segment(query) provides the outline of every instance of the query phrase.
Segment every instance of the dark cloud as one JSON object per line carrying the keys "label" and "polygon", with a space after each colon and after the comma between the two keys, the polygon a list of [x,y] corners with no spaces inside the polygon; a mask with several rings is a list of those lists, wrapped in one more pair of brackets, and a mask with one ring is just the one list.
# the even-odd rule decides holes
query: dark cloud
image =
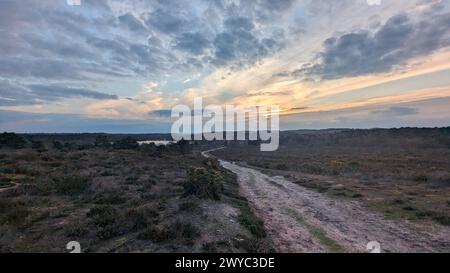
{"label": "dark cloud", "polygon": [[296,107],[289,109],[292,111],[300,111],[307,110],[310,108],[308,107]]}
{"label": "dark cloud", "polygon": [[40,97],[53,98],[64,98],[81,97],[97,99],[117,99],[117,96],[82,88],[76,88],[58,85],[28,85],[27,87],[31,90],[33,94]]}
{"label": "dark cloud", "polygon": [[[53,81],[82,81],[108,82],[117,77],[139,77],[148,80],[159,79],[165,75],[178,69],[192,73],[209,65],[218,66],[240,66],[254,63],[283,47],[285,38],[282,30],[260,23],[255,28],[255,21],[261,20],[257,14],[285,10],[291,5],[293,1],[277,1],[259,0],[255,2],[241,1],[231,4],[227,1],[205,2],[206,11],[200,12],[202,6],[197,4],[187,5],[178,1],[163,1],[159,0],[131,3],[145,6],[136,13],[123,12],[119,15],[111,10],[108,1],[85,0],[80,7],[69,7],[65,1],[52,2],[29,0],[27,1],[0,1],[0,49],[0,77],[21,80],[25,83],[46,78]],[[214,14],[214,21],[208,15]]]}
{"label": "dark cloud", "polygon": [[297,0],[255,0],[251,1],[245,0],[230,1],[226,0],[205,0],[205,2],[211,3],[223,13],[228,17],[232,17],[238,15],[244,15],[258,21],[263,22],[272,21],[284,11],[290,8]]}
{"label": "dark cloud", "polygon": [[156,29],[161,32],[170,34],[173,33],[178,33],[183,30],[187,28],[188,22],[187,16],[183,13],[172,10],[167,10],[160,8],[153,12],[146,14],[146,18],[145,23],[149,26]]}
{"label": "dark cloud", "polygon": [[284,47],[284,34],[277,33],[279,37],[279,41],[269,37],[263,38],[258,38],[254,32],[255,25],[249,18],[241,17],[237,17],[235,18],[228,18],[224,23],[225,31],[218,34],[215,38],[213,43],[214,45],[215,55],[212,63],[219,65],[225,65],[231,63],[236,64],[239,66],[248,64],[252,64],[271,53]]}
{"label": "dark cloud", "polygon": [[15,57],[9,57],[1,58],[0,56],[0,76],[17,78],[15,77],[27,78],[31,77],[35,78],[56,79],[84,79],[80,72],[74,64],[62,60],[50,59]]}
{"label": "dark cloud", "polygon": [[12,83],[8,80],[0,80],[0,106],[28,105],[38,103],[35,97],[31,95],[29,90],[24,87]]}
{"label": "dark cloud", "polygon": [[439,49],[450,45],[450,13],[444,14],[435,14],[432,18],[425,20],[415,20],[404,14],[397,15],[391,18],[378,30],[374,33],[367,31],[361,31],[330,38],[325,41],[323,45],[324,49],[312,63],[306,65],[292,74],[296,75],[317,76],[323,79],[332,79],[356,76],[373,73],[386,72],[404,64],[413,58],[423,56],[431,53]]}
{"label": "dark cloud", "polygon": [[89,98],[101,100],[104,99],[117,99],[117,96],[83,88],[77,88],[60,85],[43,85],[35,84],[26,86],[14,83],[8,80],[0,80],[0,105],[3,106],[26,105],[39,104],[48,101],[57,101],[68,98]]}
{"label": "dark cloud", "polygon": [[196,33],[184,33],[177,37],[175,42],[176,44],[176,48],[178,48],[189,52],[195,55],[199,55],[203,53],[206,48],[210,45],[210,41],[206,38],[205,38],[203,34],[198,32]]}
{"label": "dark cloud", "polygon": [[151,116],[162,117],[171,117],[171,112],[173,112],[169,109],[161,109],[163,110],[158,110],[152,111],[148,114]]}
{"label": "dark cloud", "polygon": [[398,106],[396,107],[391,107],[386,109],[380,110],[375,110],[371,112],[374,115],[382,116],[387,117],[393,117],[404,116],[415,115],[419,113],[419,112],[416,108],[408,107],[404,107]]}
{"label": "dark cloud", "polygon": [[136,18],[131,14],[128,13],[118,17],[118,20],[130,30],[141,34],[145,34],[147,31],[146,27]]}

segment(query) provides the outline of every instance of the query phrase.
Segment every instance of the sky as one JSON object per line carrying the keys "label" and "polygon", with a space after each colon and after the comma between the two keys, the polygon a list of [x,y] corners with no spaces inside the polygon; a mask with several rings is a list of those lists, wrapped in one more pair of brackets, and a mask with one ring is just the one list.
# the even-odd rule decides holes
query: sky
{"label": "sky", "polygon": [[450,126],[450,1],[446,0],[139,0],[81,0],[77,6],[77,0],[0,0],[0,131],[29,132],[68,132],[148,133],[169,132],[173,121],[170,117],[171,108],[178,104],[192,105],[195,97],[202,97],[204,105],[278,105],[281,110],[280,125],[282,130],[296,129],[350,128],[433,127]]}

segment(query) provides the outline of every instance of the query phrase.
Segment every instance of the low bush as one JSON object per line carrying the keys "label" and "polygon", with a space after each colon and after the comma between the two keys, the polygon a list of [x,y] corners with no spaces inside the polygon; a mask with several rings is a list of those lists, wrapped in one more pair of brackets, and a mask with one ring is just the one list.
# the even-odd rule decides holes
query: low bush
{"label": "low bush", "polygon": [[0,224],[4,224],[19,225],[23,223],[27,217],[28,217],[29,213],[28,209],[22,204],[8,199],[0,199]]}
{"label": "low bush", "polygon": [[188,172],[188,176],[187,181],[183,184],[185,196],[194,195],[200,198],[207,198],[215,200],[220,200],[220,193],[223,189],[223,178],[220,172],[212,169],[210,170],[202,167],[196,168],[191,167]]}
{"label": "low bush", "polygon": [[181,211],[188,212],[192,212],[196,211],[199,207],[199,204],[193,201],[188,201],[181,203],[179,206],[179,210]]}
{"label": "low bush", "polygon": [[55,184],[56,190],[59,194],[68,195],[77,195],[82,193],[86,191],[90,185],[89,180],[88,178],[79,176],[66,176],[68,177],[63,177],[55,180]]}
{"label": "low bush", "polygon": [[194,226],[194,225],[190,223],[181,222],[177,222],[172,226],[171,230],[174,234],[176,238],[180,238],[184,239],[191,240],[198,238],[201,234],[198,228]]}
{"label": "low bush", "polygon": [[429,178],[427,182],[430,187],[437,188],[445,188],[450,187],[450,173],[446,172],[437,172],[430,174]]}
{"label": "low bush", "polygon": [[98,206],[93,208],[86,214],[89,219],[91,224],[95,226],[97,230],[97,234],[96,234],[99,239],[109,239],[116,236],[121,235],[123,230],[119,224],[119,220],[121,216],[115,208],[110,206]]}
{"label": "low bush", "polygon": [[140,208],[142,209],[133,209],[127,212],[126,219],[127,217],[127,222],[131,222],[131,228],[135,231],[143,229],[154,224],[158,222],[159,213],[156,211],[152,209],[144,208]]}
{"label": "low bush", "polygon": [[258,218],[253,212],[250,208],[244,207],[242,208],[241,209],[241,213],[238,215],[238,219],[241,224],[246,228],[254,235],[258,238],[262,238],[266,237],[266,232],[265,230],[263,221]]}
{"label": "low bush", "polygon": [[139,147],[139,146],[136,140],[130,137],[126,137],[117,141],[113,144],[113,147],[116,149],[135,149]]}
{"label": "low bush", "polygon": [[101,205],[114,204],[121,204],[125,202],[126,200],[123,196],[119,191],[107,191],[109,192],[104,192],[96,194],[94,198],[94,203],[97,204]]}
{"label": "low bush", "polygon": [[145,230],[138,235],[138,239],[145,240],[150,240],[157,243],[167,241],[165,240],[173,239],[167,229],[158,227],[156,226],[148,226]]}
{"label": "low bush", "polygon": [[16,149],[24,148],[26,143],[26,141],[20,136],[14,133],[9,133],[5,132],[2,134],[0,134],[0,148],[5,147]]}

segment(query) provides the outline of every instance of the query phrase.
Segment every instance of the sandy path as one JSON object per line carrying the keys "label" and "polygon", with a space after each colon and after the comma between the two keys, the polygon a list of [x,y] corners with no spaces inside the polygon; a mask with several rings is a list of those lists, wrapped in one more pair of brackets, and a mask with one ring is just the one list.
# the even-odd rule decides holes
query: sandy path
{"label": "sandy path", "polygon": [[[356,201],[336,200],[305,188],[288,181],[282,177],[270,177],[256,170],[240,166],[220,159],[222,166],[238,175],[241,193],[250,201],[260,217],[264,220],[267,231],[273,240],[277,250],[281,252],[365,252],[367,244],[372,241],[378,241],[381,245],[381,252],[450,252],[450,228],[429,223],[421,225],[403,221],[386,220],[382,215],[367,210]],[[203,155],[208,156],[207,151]]]}
{"label": "sandy path", "polygon": [[6,192],[17,188],[21,185],[18,183],[14,183],[14,185],[9,187],[1,188],[0,189],[0,193]]}

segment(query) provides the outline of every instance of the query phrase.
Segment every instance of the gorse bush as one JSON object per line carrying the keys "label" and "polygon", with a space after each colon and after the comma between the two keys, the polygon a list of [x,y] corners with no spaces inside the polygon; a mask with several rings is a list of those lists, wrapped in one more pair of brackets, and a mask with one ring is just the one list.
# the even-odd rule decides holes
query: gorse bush
{"label": "gorse bush", "polygon": [[214,170],[219,170],[220,168],[220,164],[218,160],[210,158],[206,158],[205,160],[204,158],[203,164],[210,168]]}
{"label": "gorse bush", "polygon": [[200,198],[206,198],[216,200],[220,200],[220,193],[223,189],[223,183],[224,181],[220,171],[215,170],[211,169],[207,169],[202,167],[198,168],[191,167],[188,171],[188,176],[187,181],[183,184],[185,196],[194,195]]}

